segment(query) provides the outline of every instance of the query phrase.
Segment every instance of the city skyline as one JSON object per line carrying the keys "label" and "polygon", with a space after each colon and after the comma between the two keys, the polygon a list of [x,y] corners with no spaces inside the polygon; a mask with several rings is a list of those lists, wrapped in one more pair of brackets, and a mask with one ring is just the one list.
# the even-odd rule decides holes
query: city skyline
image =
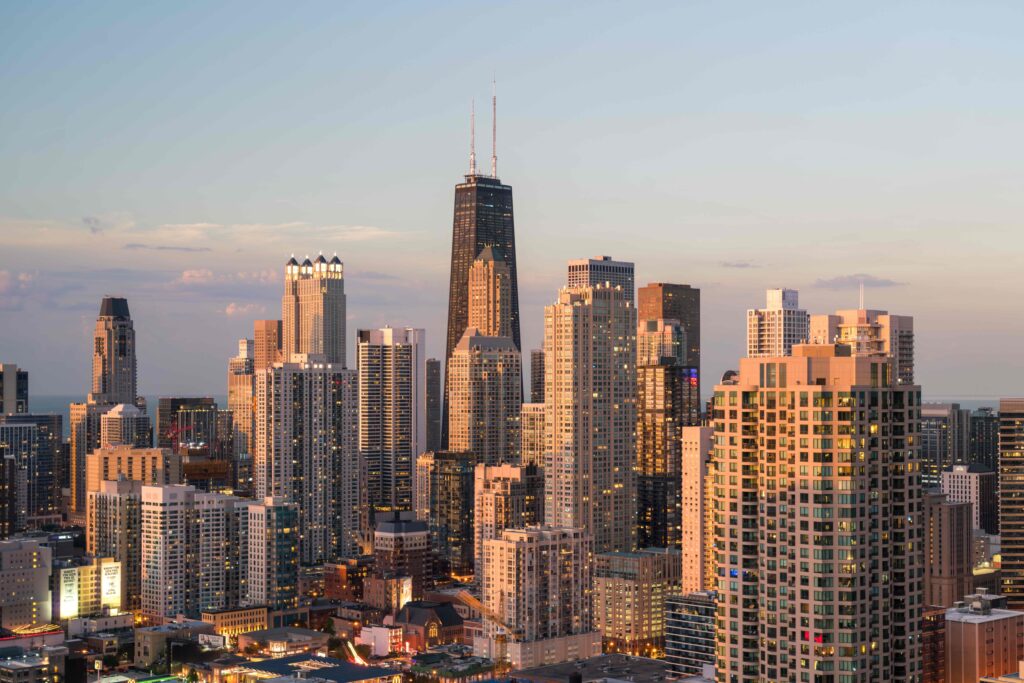
{"label": "city skyline", "polygon": [[[749,27],[710,7],[656,7],[625,22],[614,7],[561,7],[544,27],[529,23],[530,11],[494,7],[450,26],[463,39],[496,22],[521,38],[483,47],[480,59],[466,60],[460,39],[431,50],[401,25],[387,60],[345,68],[380,56],[355,29],[383,27],[387,14],[325,11],[316,30],[303,12],[286,21],[269,10],[239,19],[258,29],[254,46],[228,41],[237,51],[223,56],[208,27],[200,27],[195,61],[219,65],[202,75],[173,60],[173,46],[155,47],[151,9],[134,8],[109,26],[107,13],[36,5],[10,9],[2,33],[8,48],[0,78],[15,105],[0,114],[7,136],[0,148],[11,161],[0,173],[0,327],[5,356],[33,369],[36,395],[78,394],[90,369],[80,350],[103,294],[128,297],[140,331],[139,383],[145,394],[216,393],[222,364],[256,319],[269,317],[282,293],[281,264],[290,256],[338,255],[345,264],[350,330],[393,325],[428,329],[428,356],[442,359],[452,190],[467,168],[470,100],[476,97],[485,129],[491,76],[497,71],[501,178],[515,187],[523,349],[540,347],[543,307],[554,301],[566,261],[606,254],[636,263],[636,282],[686,282],[704,291],[705,389],[742,354],[743,315],[770,286],[796,288],[810,313],[854,307],[860,275],[867,285],[867,306],[913,314],[920,340],[917,375],[927,398],[988,397],[1014,393],[1024,369],[1011,350],[1024,322],[1006,318],[989,291],[1017,286],[1016,256],[993,260],[988,244],[1017,243],[1009,228],[1022,200],[1009,190],[1020,173],[1005,140],[1018,131],[1022,103],[1013,83],[1012,6],[991,2],[989,14],[909,4],[896,8],[849,8],[841,23],[824,8],[748,9]],[[269,112],[252,88],[255,68],[283,106]],[[786,44],[761,26],[793,21],[806,30]],[[192,10],[183,7],[159,22],[168,31],[192,25]],[[409,10],[431,26],[447,21],[453,9]],[[556,38],[571,26],[595,31],[570,46]],[[80,69],[96,74],[97,93],[82,90]],[[258,49],[271,37],[285,46],[269,56]],[[179,322],[186,317],[208,333],[190,336]],[[429,90],[421,85],[427,70],[445,72]],[[644,238],[624,245],[623,225]],[[800,59],[810,50],[822,53],[813,65]],[[793,244],[816,243],[813,258]],[[963,103],[986,102],[984,116]],[[151,67],[167,90],[143,75]]]}

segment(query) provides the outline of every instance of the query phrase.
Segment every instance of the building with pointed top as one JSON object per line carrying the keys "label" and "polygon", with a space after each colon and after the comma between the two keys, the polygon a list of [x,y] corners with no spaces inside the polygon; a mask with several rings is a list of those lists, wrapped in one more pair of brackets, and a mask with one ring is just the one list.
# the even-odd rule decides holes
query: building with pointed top
{"label": "building with pointed top", "polygon": [[322,355],[327,363],[346,368],[346,298],[344,290],[343,264],[336,255],[329,261],[321,253],[313,262],[307,257],[300,265],[293,256],[285,266],[285,289],[282,304],[281,344],[283,360],[288,362],[293,354]]}

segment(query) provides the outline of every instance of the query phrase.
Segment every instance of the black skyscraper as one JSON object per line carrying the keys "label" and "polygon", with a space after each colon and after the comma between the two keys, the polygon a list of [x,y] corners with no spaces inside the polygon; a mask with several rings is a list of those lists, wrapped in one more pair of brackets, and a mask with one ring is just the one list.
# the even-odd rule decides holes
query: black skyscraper
{"label": "black skyscraper", "polygon": [[515,242],[513,214],[512,188],[494,177],[473,174],[466,176],[466,181],[456,186],[455,195],[445,366],[445,409],[443,413],[443,447],[447,445],[448,365],[452,352],[466,330],[468,319],[468,278],[469,270],[478,254],[486,247],[497,247],[502,250],[511,273],[512,319],[512,335],[515,346],[521,351]]}

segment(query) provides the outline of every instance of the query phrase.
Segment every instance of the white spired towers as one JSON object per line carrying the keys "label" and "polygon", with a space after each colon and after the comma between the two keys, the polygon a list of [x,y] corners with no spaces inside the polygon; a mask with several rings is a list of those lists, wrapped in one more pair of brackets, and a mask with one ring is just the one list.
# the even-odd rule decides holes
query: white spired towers
{"label": "white spired towers", "polygon": [[616,284],[562,288],[557,302],[545,308],[545,422],[548,435],[548,451],[545,457],[545,524],[554,527],[584,528],[592,535],[595,552],[632,551],[636,537],[635,518],[636,508],[634,479],[636,408],[636,311],[623,288]]}
{"label": "white spired towers", "polygon": [[287,264],[285,271],[285,290],[282,299],[282,341],[283,357],[286,361],[294,354],[322,355],[326,362],[342,368],[346,367],[346,299],[344,289],[343,265],[336,255],[329,261],[321,254],[312,263],[307,256],[301,265],[292,257]]}

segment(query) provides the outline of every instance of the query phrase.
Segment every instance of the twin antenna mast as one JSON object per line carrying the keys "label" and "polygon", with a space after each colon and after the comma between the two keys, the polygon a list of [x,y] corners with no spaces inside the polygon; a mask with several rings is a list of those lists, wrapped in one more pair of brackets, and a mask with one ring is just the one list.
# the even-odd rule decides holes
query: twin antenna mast
{"label": "twin antenna mast", "polygon": [[[492,144],[491,167],[491,177],[497,178],[496,132],[496,81],[492,79]],[[475,97],[471,102],[471,122],[470,159],[469,175],[473,176],[477,175],[475,147]]]}

